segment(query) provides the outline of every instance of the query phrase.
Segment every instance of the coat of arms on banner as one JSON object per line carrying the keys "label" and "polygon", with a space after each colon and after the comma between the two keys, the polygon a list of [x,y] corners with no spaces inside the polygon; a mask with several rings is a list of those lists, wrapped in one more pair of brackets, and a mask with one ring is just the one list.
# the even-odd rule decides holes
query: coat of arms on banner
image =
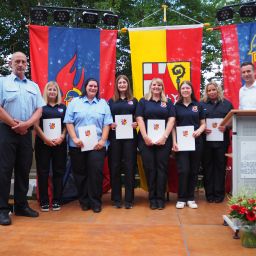
{"label": "coat of arms on banner", "polygon": [[191,79],[191,62],[187,61],[184,61],[180,62],[145,62],[141,65],[143,65],[143,91],[144,95],[149,92],[149,87],[150,83],[153,78],[160,78],[164,81],[165,91],[166,95],[174,101],[172,102],[176,102],[177,98],[177,94],[178,88],[182,81],[186,80],[190,81]]}

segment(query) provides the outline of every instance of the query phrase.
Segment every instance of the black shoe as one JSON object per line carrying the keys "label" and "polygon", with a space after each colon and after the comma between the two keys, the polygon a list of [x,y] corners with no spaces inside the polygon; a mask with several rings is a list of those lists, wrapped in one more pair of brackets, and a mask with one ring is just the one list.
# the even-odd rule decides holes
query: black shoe
{"label": "black shoe", "polygon": [[158,202],[158,210],[162,210],[166,207],[165,206],[164,202]]}
{"label": "black shoe", "polygon": [[45,204],[41,205],[41,211],[44,212],[49,212],[49,204]]}
{"label": "black shoe", "polygon": [[125,202],[125,209],[132,209],[133,208],[133,204],[129,202]]}
{"label": "black shoe", "polygon": [[100,208],[102,207],[95,207],[92,209],[94,213],[100,213],[102,209]]}
{"label": "black shoe", "polygon": [[216,204],[217,203],[222,203],[224,199],[220,198],[214,200]]}
{"label": "black shoe", "polygon": [[213,203],[214,201],[214,199],[206,199],[208,203]]}
{"label": "black shoe", "polygon": [[18,216],[33,217],[38,217],[39,215],[40,214],[36,211],[32,209],[28,206],[24,208],[15,208],[15,215]]}
{"label": "black shoe", "polygon": [[61,206],[59,202],[58,201],[54,201],[56,202],[53,202],[52,206],[52,210],[55,211],[59,211],[61,208]]}
{"label": "black shoe", "polygon": [[113,204],[114,207],[119,209],[122,208],[122,203],[119,201],[114,201]]}
{"label": "black shoe", "polygon": [[88,205],[81,205],[81,209],[84,211],[86,211],[90,210],[90,206]]}
{"label": "black shoe", "polygon": [[0,225],[10,225],[11,223],[11,217],[10,219],[8,211],[4,211],[6,212],[0,212]]}
{"label": "black shoe", "polygon": [[150,209],[154,210],[159,208],[158,207],[158,206],[156,202],[150,202]]}

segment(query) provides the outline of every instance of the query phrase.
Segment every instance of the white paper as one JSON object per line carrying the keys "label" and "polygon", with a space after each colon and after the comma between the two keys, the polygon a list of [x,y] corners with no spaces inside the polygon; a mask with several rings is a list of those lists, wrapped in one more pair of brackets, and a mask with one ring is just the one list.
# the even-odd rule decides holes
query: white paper
{"label": "white paper", "polygon": [[43,131],[45,135],[48,139],[53,140],[61,136],[61,118],[55,118],[51,119],[43,119]]}
{"label": "white paper", "polygon": [[165,120],[151,119],[149,119],[147,123],[147,132],[148,136],[152,141],[154,143],[160,139],[164,134],[165,130]]}
{"label": "white paper", "polygon": [[96,126],[94,125],[90,125],[86,126],[78,127],[79,138],[83,143],[84,146],[81,149],[81,151],[86,151],[93,150],[93,149],[98,142],[98,140],[96,130]]}
{"label": "white paper", "polygon": [[220,124],[223,120],[223,118],[207,118],[206,121],[206,127],[209,129],[211,129],[211,133],[206,135],[206,141],[223,141],[224,139],[224,133],[220,131],[219,130],[218,128]]}
{"label": "white paper", "polygon": [[194,131],[194,126],[178,126],[177,128],[176,126],[177,138],[177,142],[179,151],[195,151],[195,138],[192,136]]}
{"label": "white paper", "polygon": [[133,119],[132,115],[115,115],[115,121],[116,125],[117,125],[115,129],[116,133],[116,139],[132,139],[133,137],[133,126],[132,128]]}

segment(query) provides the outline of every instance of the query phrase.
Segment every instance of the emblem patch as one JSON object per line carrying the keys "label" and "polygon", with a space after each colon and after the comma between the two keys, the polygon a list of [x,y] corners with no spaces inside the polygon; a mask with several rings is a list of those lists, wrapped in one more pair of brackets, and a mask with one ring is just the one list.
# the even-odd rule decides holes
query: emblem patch
{"label": "emblem patch", "polygon": [[198,106],[193,106],[192,109],[193,112],[198,112]]}

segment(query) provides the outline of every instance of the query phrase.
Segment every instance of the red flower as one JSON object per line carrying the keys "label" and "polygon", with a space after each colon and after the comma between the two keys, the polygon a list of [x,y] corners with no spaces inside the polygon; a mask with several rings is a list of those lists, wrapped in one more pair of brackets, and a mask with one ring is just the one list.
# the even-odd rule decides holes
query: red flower
{"label": "red flower", "polygon": [[239,211],[240,210],[240,206],[235,204],[236,205],[231,205],[231,209],[235,211]]}
{"label": "red flower", "polygon": [[256,220],[256,217],[254,212],[250,211],[248,213],[247,211],[246,218],[247,220],[252,221],[252,222]]}
{"label": "red flower", "polygon": [[248,203],[251,204],[255,204],[256,202],[256,200],[254,199],[248,199]]}
{"label": "red flower", "polygon": [[239,211],[240,214],[247,214],[248,212],[248,211],[245,207],[241,207]]}

